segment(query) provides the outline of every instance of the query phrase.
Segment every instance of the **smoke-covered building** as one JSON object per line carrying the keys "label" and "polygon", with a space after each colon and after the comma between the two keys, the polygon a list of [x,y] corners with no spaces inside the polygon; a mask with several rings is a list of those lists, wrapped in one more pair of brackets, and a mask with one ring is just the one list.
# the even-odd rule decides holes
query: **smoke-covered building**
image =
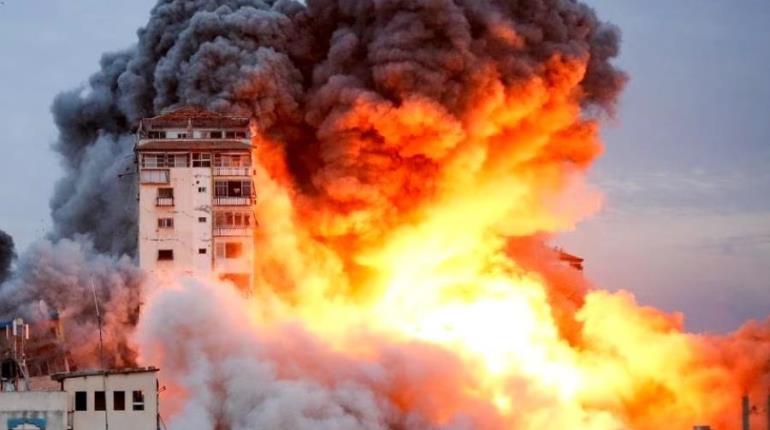
{"label": "smoke-covered building", "polygon": [[253,149],[250,138],[248,119],[221,115],[193,107],[186,107],[154,117],[142,120],[139,127],[136,151],[139,175],[139,258],[141,268],[151,272],[177,270],[201,273],[214,273],[233,282],[241,288],[247,288],[251,279],[253,251],[252,230],[256,223],[251,209],[255,201],[255,192],[252,180],[251,153]]}

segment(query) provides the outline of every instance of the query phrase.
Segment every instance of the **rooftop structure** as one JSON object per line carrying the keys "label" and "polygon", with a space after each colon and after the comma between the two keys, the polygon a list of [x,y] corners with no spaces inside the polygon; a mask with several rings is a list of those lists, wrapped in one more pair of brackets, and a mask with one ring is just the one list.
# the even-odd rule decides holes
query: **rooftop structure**
{"label": "rooftop structure", "polygon": [[139,253],[140,267],[151,272],[161,272],[170,270],[200,273],[214,273],[246,290],[251,283],[253,248],[253,230],[256,224],[252,210],[256,197],[252,179],[252,152],[254,148],[250,140],[249,119],[218,114],[195,107],[185,107],[151,118],[143,119],[139,125],[136,148],[139,182]]}

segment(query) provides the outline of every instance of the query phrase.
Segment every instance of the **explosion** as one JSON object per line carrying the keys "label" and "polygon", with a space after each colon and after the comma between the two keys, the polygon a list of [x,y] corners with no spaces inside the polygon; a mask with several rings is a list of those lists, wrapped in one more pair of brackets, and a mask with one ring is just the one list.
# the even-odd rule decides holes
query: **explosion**
{"label": "explosion", "polygon": [[[762,394],[770,360],[770,333],[766,324],[752,323],[729,337],[684,334],[680,317],[637,305],[631,295],[594,289],[575,269],[561,263],[546,241],[601,209],[601,193],[585,181],[585,173],[600,152],[599,122],[610,113],[627,77],[610,63],[618,52],[618,32],[586,6],[570,0],[308,0],[306,5],[289,0],[163,0],[154,8],[135,48],[103,57],[102,70],[91,78],[89,87],[58,96],[53,110],[62,135],[56,148],[64,155],[68,172],[52,202],[57,244],[41,244],[20,260],[18,273],[0,291],[3,307],[34,308],[35,296],[85,325],[84,306],[55,293],[95,277],[114,319],[106,321],[115,365],[137,361],[161,367],[163,413],[173,428],[396,429],[588,429],[592,430],[686,428],[705,422],[722,429],[737,428],[741,394]],[[246,297],[217,280],[179,276],[141,279],[124,255],[136,249],[133,183],[114,178],[130,166],[130,126],[166,108],[189,104],[252,118],[257,191],[254,284]],[[49,259],[54,270],[35,269]],[[87,362],[89,353],[81,347],[77,355]]]}

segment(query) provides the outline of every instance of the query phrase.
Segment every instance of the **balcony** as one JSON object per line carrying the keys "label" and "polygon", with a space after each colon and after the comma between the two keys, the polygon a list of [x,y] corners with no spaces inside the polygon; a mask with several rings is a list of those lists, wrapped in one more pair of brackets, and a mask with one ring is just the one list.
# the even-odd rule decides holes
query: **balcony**
{"label": "balcony", "polygon": [[249,167],[213,167],[212,170],[214,176],[250,176],[250,172],[251,168]]}
{"label": "balcony", "polygon": [[218,237],[250,237],[252,234],[252,230],[247,227],[215,227],[213,231],[213,236]]}
{"label": "balcony", "polygon": [[156,206],[161,207],[173,207],[174,205],[174,198],[172,197],[160,197],[156,198]]}
{"label": "balcony", "polygon": [[250,206],[254,204],[256,200],[252,197],[213,197],[213,205],[218,206]]}

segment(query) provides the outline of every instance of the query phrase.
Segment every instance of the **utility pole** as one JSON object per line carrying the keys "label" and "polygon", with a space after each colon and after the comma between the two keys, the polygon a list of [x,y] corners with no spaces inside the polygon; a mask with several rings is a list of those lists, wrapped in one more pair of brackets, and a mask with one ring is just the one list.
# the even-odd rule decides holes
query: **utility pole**
{"label": "utility pole", "polygon": [[748,394],[745,394],[742,399],[742,430],[750,430],[750,412],[751,414],[750,405],[750,400]]}

